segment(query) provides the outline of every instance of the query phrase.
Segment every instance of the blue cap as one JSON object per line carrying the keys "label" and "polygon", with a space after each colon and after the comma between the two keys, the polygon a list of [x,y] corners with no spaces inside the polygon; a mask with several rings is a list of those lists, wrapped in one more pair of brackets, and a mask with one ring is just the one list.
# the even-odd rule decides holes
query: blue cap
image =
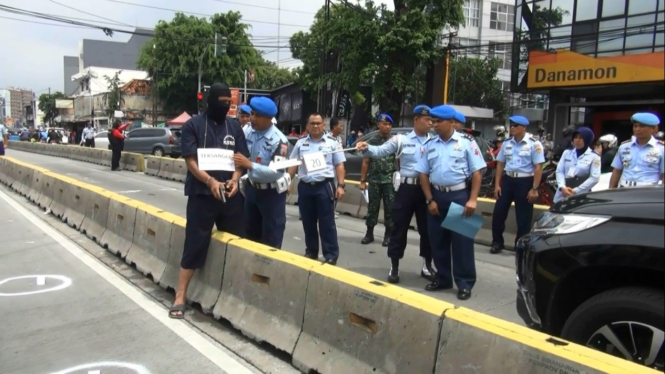
{"label": "blue cap", "polygon": [[465,124],[466,122],[466,117],[460,112],[456,112],[455,117],[454,115],[454,120],[460,123]]}
{"label": "blue cap", "polygon": [[258,96],[251,99],[249,105],[253,111],[257,114],[268,117],[274,117],[277,113],[278,110],[276,104],[271,99],[262,96]]}
{"label": "blue cap", "polygon": [[511,116],[509,119],[509,121],[515,124],[522,126],[528,126],[530,123],[528,119],[526,117],[522,116],[514,115],[516,116]]}
{"label": "blue cap", "polygon": [[455,109],[450,106],[446,105],[441,105],[435,107],[431,109],[430,114],[431,117],[444,120],[449,120],[454,119],[455,116],[457,112]]}
{"label": "blue cap", "polygon": [[392,118],[389,114],[385,113],[380,113],[377,118],[377,121],[380,122],[388,122],[392,124],[394,124],[394,122]]}
{"label": "blue cap", "polygon": [[419,105],[414,108],[413,113],[415,115],[425,116],[429,116],[430,114],[431,108],[425,105]]}
{"label": "blue cap", "polygon": [[632,121],[635,122],[648,126],[658,126],[660,123],[659,117],[654,114],[645,112],[638,112],[640,113],[635,113],[631,118]]}
{"label": "blue cap", "polygon": [[240,112],[242,114],[251,114],[251,108],[249,105],[243,104],[239,106]]}

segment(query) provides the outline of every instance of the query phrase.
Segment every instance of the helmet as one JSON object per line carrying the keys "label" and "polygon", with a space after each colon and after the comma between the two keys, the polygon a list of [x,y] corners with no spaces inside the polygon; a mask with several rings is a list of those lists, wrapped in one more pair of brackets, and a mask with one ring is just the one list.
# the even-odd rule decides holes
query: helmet
{"label": "helmet", "polygon": [[602,136],[598,139],[599,144],[600,143],[605,143],[608,145],[606,146],[608,149],[615,148],[617,145],[618,141],[616,136],[612,134],[607,134]]}
{"label": "helmet", "polygon": [[573,135],[576,130],[576,126],[572,125],[569,125],[563,129],[563,135],[564,137],[568,137],[573,136]]}
{"label": "helmet", "polygon": [[501,125],[497,125],[493,127],[493,129],[498,137],[503,136],[507,133],[505,126]]}
{"label": "helmet", "polygon": [[665,132],[661,131],[658,132],[658,133],[654,135],[655,138],[659,140],[664,140]]}
{"label": "helmet", "polygon": [[498,137],[492,141],[492,142],[495,148],[497,146],[499,142],[503,142],[507,139],[503,136],[500,136]]}

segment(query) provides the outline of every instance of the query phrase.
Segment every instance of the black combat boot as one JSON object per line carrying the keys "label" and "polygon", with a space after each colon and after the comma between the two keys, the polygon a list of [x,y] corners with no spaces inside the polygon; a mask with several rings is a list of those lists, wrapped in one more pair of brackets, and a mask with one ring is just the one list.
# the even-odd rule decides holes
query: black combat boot
{"label": "black combat boot", "polygon": [[392,284],[398,284],[400,280],[399,273],[399,259],[397,259],[393,258],[392,260],[391,258],[391,268],[388,277],[388,282]]}
{"label": "black combat boot", "polygon": [[365,245],[373,242],[374,240],[373,229],[375,228],[372,226],[367,226],[367,231],[365,237],[361,240],[361,244],[363,244]]}
{"label": "black combat boot", "polygon": [[385,230],[384,236],[382,244],[383,247],[388,247],[390,241],[391,229],[387,227]]}

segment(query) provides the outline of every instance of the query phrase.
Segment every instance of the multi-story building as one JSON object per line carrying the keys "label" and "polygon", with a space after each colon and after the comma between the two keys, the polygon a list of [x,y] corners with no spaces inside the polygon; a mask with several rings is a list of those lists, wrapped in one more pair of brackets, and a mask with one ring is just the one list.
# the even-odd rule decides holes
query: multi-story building
{"label": "multi-story building", "polygon": [[138,34],[133,34],[127,42],[120,42],[100,40],[83,39],[79,44],[79,56],[63,56],[63,74],[65,94],[70,96],[77,93],[78,83],[72,81],[72,76],[81,72],[90,67],[96,67],[126,70],[137,70],[137,62],[143,47],[151,38],[152,30],[138,28],[134,31]]}
{"label": "multi-story building", "polygon": [[9,87],[0,91],[0,95],[4,100],[4,111],[0,114],[4,114],[4,121],[6,125],[11,127],[30,126],[32,125],[27,122],[27,116],[26,107],[34,107],[35,96],[33,91],[25,89]]}
{"label": "multi-story building", "polygon": [[11,99],[9,90],[5,89],[0,89],[0,123],[6,124],[6,118],[11,116],[11,105],[10,107]]}
{"label": "multi-story building", "polygon": [[514,43],[512,53],[512,91],[524,93],[541,93],[549,95],[549,107],[546,124],[555,135],[570,123],[581,122],[593,128],[597,136],[612,132],[622,140],[629,138],[632,132],[630,117],[635,111],[650,111],[663,114],[665,101],[664,22],[664,0],[516,0],[515,5]]}

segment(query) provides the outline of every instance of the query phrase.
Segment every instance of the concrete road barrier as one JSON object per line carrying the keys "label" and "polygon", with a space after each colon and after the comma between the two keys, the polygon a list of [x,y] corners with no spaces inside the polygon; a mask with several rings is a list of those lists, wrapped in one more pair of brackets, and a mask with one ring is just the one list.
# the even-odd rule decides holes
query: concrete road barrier
{"label": "concrete road barrier", "polygon": [[161,157],[151,156],[147,156],[146,159],[146,165],[144,173],[147,175],[156,176],[158,175],[160,168],[162,158]]}
{"label": "concrete road barrier", "polygon": [[48,173],[43,173],[41,183],[38,187],[41,192],[37,203],[40,208],[45,210],[49,209],[53,201],[53,197],[55,192],[55,184],[56,180],[50,172],[46,172]]}
{"label": "concrete road barrier", "polygon": [[122,155],[120,165],[122,169],[135,172],[143,172],[145,167],[144,157],[142,154],[123,152]]}
{"label": "concrete road barrier", "polygon": [[172,179],[176,181],[185,182],[187,174],[187,169],[185,161],[182,159],[174,159],[173,162]]}
{"label": "concrete road barrier", "polygon": [[171,237],[169,245],[168,254],[167,265],[162,276],[158,282],[160,286],[166,289],[171,289],[175,292],[177,289],[179,282],[180,265],[184,248],[186,220],[181,217],[177,217],[172,224],[171,233]]}
{"label": "concrete road barrier", "polygon": [[44,177],[44,172],[40,170],[35,169],[33,173],[33,177],[30,186],[30,190],[27,197],[32,203],[38,204],[39,199],[41,194],[41,182]]}
{"label": "concrete road barrier", "polygon": [[158,284],[167,266],[172,229],[172,225],[177,217],[170,213],[159,210],[151,206],[144,205],[137,208],[136,212],[135,225],[132,244],[126,257],[126,262],[130,264],[134,264],[138,270],[146,276],[150,275],[155,282]]}
{"label": "concrete road barrier", "polygon": [[49,208],[54,216],[58,218],[62,219],[67,208],[67,198],[68,190],[71,186],[69,182],[69,178],[59,175],[51,174],[54,176],[53,181],[54,185],[53,187],[52,202]]}
{"label": "concrete road barrier", "polygon": [[282,351],[292,354],[294,350],[302,329],[308,285],[309,271],[313,266],[321,266],[320,262],[309,260],[301,256],[242,239],[230,241],[227,246],[223,280],[220,296],[213,310],[213,316],[222,317],[228,320],[245,335],[259,342],[265,341]]}
{"label": "concrete road barrier", "polygon": [[83,233],[89,238],[101,245],[102,243],[102,238],[107,228],[110,200],[114,194],[108,191],[102,189],[96,188],[84,197],[85,213],[84,219],[79,229]]}
{"label": "concrete road barrier", "polygon": [[360,206],[364,203],[364,198],[360,190],[356,185],[347,183],[347,185],[344,197],[340,200],[337,201],[336,211],[342,214],[347,215],[353,217],[359,217]]}
{"label": "concrete road barrier", "polygon": [[239,237],[222,232],[213,232],[211,242],[204,267],[196,272],[190,284],[188,291],[188,297],[190,302],[199,304],[204,312],[211,312],[214,306],[218,301],[221,290],[226,258],[226,247],[229,242],[240,239]]}
{"label": "concrete road barrier", "polygon": [[13,181],[14,179],[13,187],[20,195],[28,197],[29,187],[31,184],[34,171],[35,170],[23,167],[13,168],[12,177]]}
{"label": "concrete road barrier", "polygon": [[65,211],[62,218],[69,226],[78,230],[83,222],[86,214],[86,201],[91,199],[93,192],[79,185],[74,184],[69,187],[64,196],[65,200]]}
{"label": "concrete road barrier", "polygon": [[14,163],[6,160],[6,156],[0,156],[0,183],[7,185],[12,182],[11,181],[11,176],[7,174],[11,174],[11,170],[13,167]]}
{"label": "concrete road barrier", "polygon": [[103,247],[107,248],[110,252],[123,258],[125,258],[133,243],[134,233],[136,222],[136,213],[138,208],[144,205],[144,204],[132,199],[122,197],[118,194],[110,198],[107,221],[107,226],[100,243]]}
{"label": "concrete road barrier", "polygon": [[452,304],[437,300],[336,267],[325,265],[313,268],[310,272],[303,329],[293,355],[293,364],[303,372],[315,371],[322,374],[345,373],[430,373],[435,366],[440,324],[445,310],[453,308]]}
{"label": "concrete road barrier", "polygon": [[173,179],[173,174],[174,160],[170,160],[166,158],[162,158],[158,175],[159,178],[168,179],[170,180]]}

